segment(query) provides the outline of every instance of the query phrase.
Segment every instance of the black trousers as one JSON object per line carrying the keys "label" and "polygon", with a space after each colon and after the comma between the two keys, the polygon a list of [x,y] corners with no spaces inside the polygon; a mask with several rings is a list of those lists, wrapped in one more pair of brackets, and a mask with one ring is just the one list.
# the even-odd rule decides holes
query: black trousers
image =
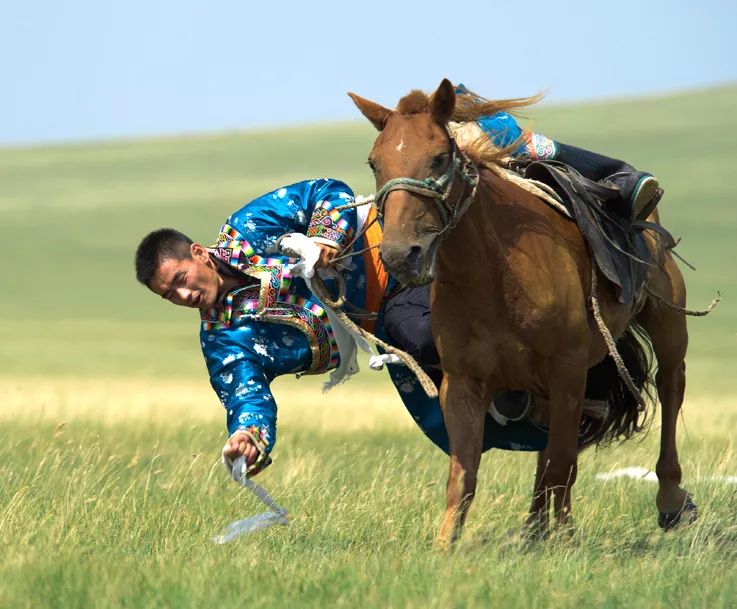
{"label": "black trousers", "polygon": [[585,177],[594,181],[599,181],[613,174],[621,172],[631,172],[635,170],[632,166],[620,160],[609,157],[567,144],[556,142],[558,146],[558,150],[555,160],[566,164],[572,167]]}
{"label": "black trousers", "polygon": [[439,367],[440,359],[432,337],[429,299],[430,285],[425,286],[402,288],[390,295],[384,304],[383,326],[390,343],[411,355],[439,388],[442,377],[442,373]]}

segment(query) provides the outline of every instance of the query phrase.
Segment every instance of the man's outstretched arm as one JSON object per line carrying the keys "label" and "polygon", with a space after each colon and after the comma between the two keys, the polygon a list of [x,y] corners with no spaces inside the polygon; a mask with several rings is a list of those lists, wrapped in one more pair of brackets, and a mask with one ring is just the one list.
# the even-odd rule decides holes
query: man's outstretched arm
{"label": "man's outstretched arm", "polygon": [[223,450],[223,456],[232,461],[243,455],[248,466],[257,466],[250,474],[255,474],[270,463],[269,455],[276,440],[276,403],[270,390],[271,377],[266,371],[256,355],[239,343],[238,339],[246,338],[241,331],[216,330],[202,333],[202,344],[212,386],[226,410],[227,426],[230,436]]}

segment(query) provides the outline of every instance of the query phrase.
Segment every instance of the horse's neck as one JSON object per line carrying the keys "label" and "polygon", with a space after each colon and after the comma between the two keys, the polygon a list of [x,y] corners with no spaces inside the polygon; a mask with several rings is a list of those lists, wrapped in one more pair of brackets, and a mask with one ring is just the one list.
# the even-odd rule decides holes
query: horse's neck
{"label": "horse's neck", "polygon": [[482,176],[475,198],[463,217],[444,242],[439,252],[439,270],[453,268],[457,270],[459,265],[494,263],[505,259],[507,250],[516,239],[521,226],[523,217],[530,214],[531,207],[528,193],[503,180],[485,169]]}
{"label": "horse's neck", "polygon": [[[574,244],[577,230],[574,224],[567,221],[533,195],[488,170],[484,170],[475,198],[464,216],[443,242],[438,253],[436,268],[437,285],[451,301],[481,298],[487,303],[487,310],[497,310],[501,314],[511,301],[525,294],[536,293],[543,288],[540,284],[546,275],[540,270],[547,267],[551,273],[555,273],[555,252],[560,243]],[[572,246],[585,252],[585,247],[580,244]]]}

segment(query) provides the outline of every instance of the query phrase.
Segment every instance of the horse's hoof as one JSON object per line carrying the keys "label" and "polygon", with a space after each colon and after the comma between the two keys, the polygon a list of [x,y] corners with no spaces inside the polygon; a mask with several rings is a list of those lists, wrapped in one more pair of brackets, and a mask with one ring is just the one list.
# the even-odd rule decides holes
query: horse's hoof
{"label": "horse's hoof", "polygon": [[664,531],[668,531],[674,529],[680,524],[691,524],[695,522],[698,516],[698,509],[690,494],[687,495],[683,505],[679,511],[667,513],[659,511],[658,524]]}
{"label": "horse's hoof", "polygon": [[548,523],[536,517],[532,518],[528,518],[520,531],[516,533],[516,535],[523,545],[530,545],[547,540],[550,536],[551,532]]}

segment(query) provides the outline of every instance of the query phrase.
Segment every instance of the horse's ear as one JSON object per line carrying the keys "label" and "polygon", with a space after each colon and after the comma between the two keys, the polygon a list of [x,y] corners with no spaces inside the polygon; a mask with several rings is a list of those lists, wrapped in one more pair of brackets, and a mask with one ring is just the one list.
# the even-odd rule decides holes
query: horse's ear
{"label": "horse's ear", "polygon": [[392,113],[394,112],[376,103],[363,98],[353,93],[349,92],[348,94],[356,105],[362,114],[374,125],[377,130],[382,131],[388,118]]}
{"label": "horse's ear", "polygon": [[442,81],[437,89],[432,95],[429,102],[431,114],[434,120],[441,124],[446,124],[452,118],[455,107],[456,96],[454,88],[451,82],[447,78]]}

